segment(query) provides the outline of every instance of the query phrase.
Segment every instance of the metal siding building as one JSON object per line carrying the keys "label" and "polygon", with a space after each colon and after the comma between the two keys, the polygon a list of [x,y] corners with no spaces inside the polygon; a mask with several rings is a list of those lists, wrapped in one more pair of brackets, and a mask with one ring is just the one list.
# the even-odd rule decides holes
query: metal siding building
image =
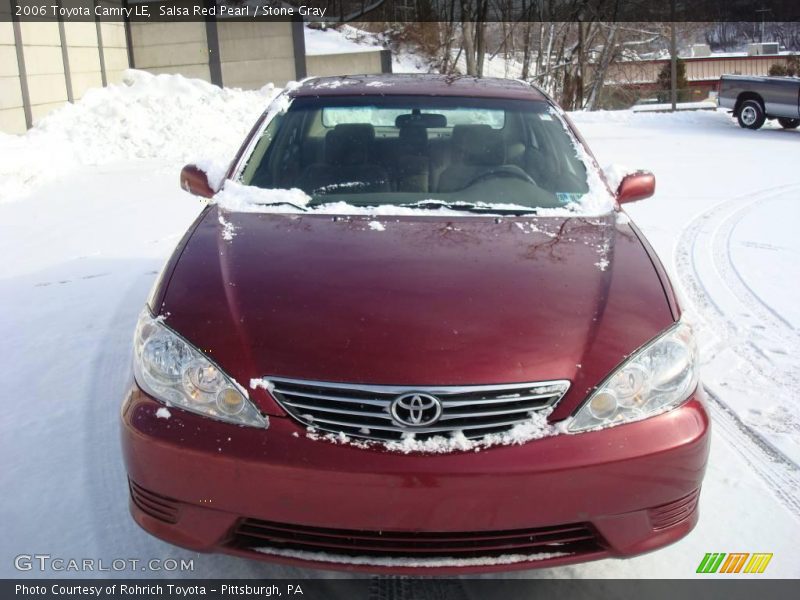
{"label": "metal siding building", "polygon": [[[391,71],[391,61],[386,50],[366,50],[360,53],[323,55],[306,57],[303,22],[299,20],[236,22],[223,20],[134,22],[95,19],[87,22],[43,21],[20,21],[14,14],[15,0],[0,0],[0,109],[0,131],[7,133],[23,133],[42,117],[65,103],[79,100],[89,89],[120,82],[123,72],[130,67],[154,73],[173,73],[200,79],[221,86],[256,89],[270,82],[278,86],[311,75],[378,73]],[[120,6],[120,0],[79,0],[91,9],[97,4]]]}

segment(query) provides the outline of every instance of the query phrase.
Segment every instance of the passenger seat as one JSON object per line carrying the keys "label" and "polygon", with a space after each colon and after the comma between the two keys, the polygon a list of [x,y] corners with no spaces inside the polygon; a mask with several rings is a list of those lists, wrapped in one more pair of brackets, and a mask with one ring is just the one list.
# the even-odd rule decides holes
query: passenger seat
{"label": "passenger seat", "polygon": [[388,172],[382,167],[371,162],[375,137],[374,127],[370,124],[357,124],[339,124],[326,134],[324,152],[324,162],[311,165],[305,169],[296,185],[308,194],[337,194],[371,192],[390,192]]}

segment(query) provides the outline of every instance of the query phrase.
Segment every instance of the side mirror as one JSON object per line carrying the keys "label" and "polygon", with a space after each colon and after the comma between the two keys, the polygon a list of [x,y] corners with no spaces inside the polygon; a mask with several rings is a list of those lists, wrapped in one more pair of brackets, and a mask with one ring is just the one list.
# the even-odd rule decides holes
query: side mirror
{"label": "side mirror", "polygon": [[617,190],[616,196],[617,202],[621,204],[641,200],[652,196],[655,191],[655,177],[652,173],[645,171],[640,171],[626,175],[621,181]]}
{"label": "side mirror", "polygon": [[194,165],[190,164],[183,167],[180,176],[180,182],[181,188],[190,193],[199,196],[207,198],[213,197],[215,193],[209,184],[206,172]]}

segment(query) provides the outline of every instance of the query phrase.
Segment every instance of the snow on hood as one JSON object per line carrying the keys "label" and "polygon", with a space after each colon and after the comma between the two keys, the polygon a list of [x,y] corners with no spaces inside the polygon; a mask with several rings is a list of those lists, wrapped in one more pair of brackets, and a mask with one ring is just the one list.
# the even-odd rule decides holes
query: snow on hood
{"label": "snow on hood", "polygon": [[213,201],[225,210],[233,212],[303,212],[312,199],[301,190],[296,188],[288,189],[269,189],[247,186],[231,181],[226,181],[222,190],[216,194]]}
{"label": "snow on hood", "polygon": [[[319,381],[370,381],[376,384],[403,382],[413,372],[415,385],[467,385],[490,381],[541,381],[556,378],[574,381],[574,398],[566,396],[549,418],[555,423],[623,358],[674,321],[662,286],[640,241],[628,226],[617,226],[615,213],[596,218],[458,218],[357,215],[334,218],[318,214],[265,214],[220,211],[216,205],[209,210],[185,246],[161,300],[161,310],[171,312],[171,326],[197,346],[208,350],[232,378],[249,384],[256,402],[268,414],[284,414],[254,378],[272,375]],[[482,445],[514,443],[560,433],[533,421],[507,438],[489,438]],[[397,452],[436,450],[401,439]],[[454,302],[453,290],[470,289],[469,302]],[[500,345],[497,350],[477,360],[474,349]],[[420,311],[417,290],[426,290],[426,311]],[[447,452],[464,440],[444,440]],[[204,278],[197,278],[196,265],[204,265]],[[537,302],[536,298],[555,298],[553,302]],[[502,305],[502,311],[485,309]]]}
{"label": "snow on hood", "polygon": [[[342,201],[329,202],[310,206],[312,198],[298,188],[286,189],[267,189],[244,185],[231,181],[226,181],[222,190],[216,194],[213,200],[221,209],[232,212],[269,213],[309,213],[341,215],[396,216],[411,215],[476,216],[488,216],[488,213],[477,214],[473,212],[446,207],[430,208],[384,204],[376,206],[358,206]],[[481,208],[503,211],[514,210],[529,211],[523,214],[547,217],[587,217],[602,216],[614,210],[614,200],[607,191],[599,176],[595,175],[603,186],[597,194],[593,189],[578,201],[556,208],[541,208],[533,209],[529,206],[505,203],[474,203]]]}
{"label": "snow on hood", "polygon": [[[431,209],[392,205],[366,206],[357,206],[341,201],[330,202],[309,207],[312,198],[298,188],[286,189],[269,189],[247,186],[231,181],[226,181],[222,190],[212,200],[223,210],[233,212],[268,213],[289,213],[300,214],[306,212],[337,215],[363,215],[386,216],[419,215],[474,216],[476,214],[445,207]],[[481,207],[507,210],[530,209],[520,205],[499,203],[479,203]],[[563,214],[575,214],[571,211],[564,213],[562,209],[548,209]]]}

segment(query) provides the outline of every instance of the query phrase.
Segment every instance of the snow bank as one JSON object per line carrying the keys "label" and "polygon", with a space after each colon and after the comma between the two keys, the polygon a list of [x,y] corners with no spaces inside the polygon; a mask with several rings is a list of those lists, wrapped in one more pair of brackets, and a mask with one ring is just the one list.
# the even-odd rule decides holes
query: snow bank
{"label": "snow bank", "polygon": [[[706,100],[705,101],[693,102],[685,102],[676,104],[676,110],[680,111],[685,110],[716,110],[717,106],[714,101]],[[631,108],[632,112],[660,112],[671,111],[672,107],[671,103],[656,103],[654,104],[647,104],[635,105]]]}
{"label": "snow bank", "polygon": [[349,25],[343,25],[335,28],[331,27],[324,29],[312,28],[307,26],[305,30],[305,42],[307,55],[341,54],[380,50],[391,45],[392,53],[392,73],[427,73],[433,71],[430,57],[424,56],[416,46],[406,43],[391,42],[384,34],[368,32]]}
{"label": "snow bank", "polygon": [[[485,77],[510,78],[515,79],[521,77],[523,64],[511,56],[507,56],[500,54],[493,56],[486,53],[484,62],[483,75]],[[456,72],[463,74],[467,73],[466,57],[463,52],[457,50],[451,50],[451,60],[455,61]]]}
{"label": "snow bank", "polygon": [[0,135],[0,202],[21,198],[42,181],[54,179],[81,166],[142,159],[157,159],[164,162],[188,162],[204,155],[210,159],[209,164],[227,165],[247,132],[277,91],[270,83],[257,91],[219,88],[203,81],[176,75],[154,75],[141,71],[127,70],[122,83],[89,90],[81,100],[51,112],[23,136]]}
{"label": "snow bank", "polygon": [[346,25],[338,28],[328,28],[324,29],[305,27],[305,43],[307,55],[318,55],[352,53],[383,49],[383,44],[380,38],[376,35],[359,30],[354,27]]}
{"label": "snow bank", "polygon": [[635,111],[629,110],[620,110],[574,111],[569,113],[571,118],[580,129],[583,124],[622,125],[628,125],[637,128],[651,126],[661,133],[670,132],[674,126],[700,126],[704,129],[708,129],[715,121],[730,123],[730,117],[725,110],[709,111],[705,110],[679,111],[674,113]]}

